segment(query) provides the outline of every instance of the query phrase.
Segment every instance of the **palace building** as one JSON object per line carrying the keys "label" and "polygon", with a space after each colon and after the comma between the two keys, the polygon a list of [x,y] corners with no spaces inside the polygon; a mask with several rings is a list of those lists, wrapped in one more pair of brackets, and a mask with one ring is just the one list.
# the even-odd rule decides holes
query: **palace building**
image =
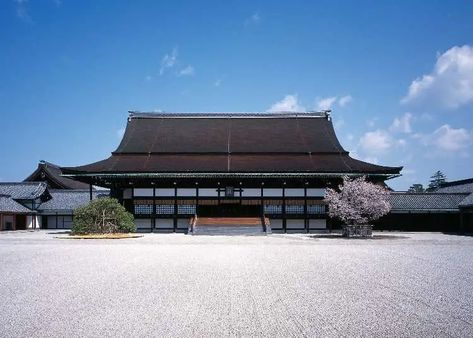
{"label": "palace building", "polygon": [[117,149],[105,160],[81,166],[61,168],[63,176],[85,183],[110,189],[110,195],[118,199],[134,215],[139,231],[188,231],[190,219],[233,218],[251,218],[260,220],[261,228],[278,232],[302,231],[306,232],[327,229],[327,208],[323,200],[325,188],[338,186],[343,176],[366,176],[368,180],[381,184],[386,180],[400,175],[401,167],[389,167],[372,164],[352,158],[339,142],[335,133],[329,112],[233,113],[152,113],[130,112],[123,138]]}

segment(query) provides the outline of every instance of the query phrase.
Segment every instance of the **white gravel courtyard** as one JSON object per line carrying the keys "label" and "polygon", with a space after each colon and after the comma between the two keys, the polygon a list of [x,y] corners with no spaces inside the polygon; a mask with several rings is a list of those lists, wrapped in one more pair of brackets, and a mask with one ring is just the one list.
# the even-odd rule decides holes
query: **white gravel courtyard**
{"label": "white gravel courtyard", "polygon": [[473,237],[437,234],[401,233],[377,233],[388,238],[365,240],[351,240],[327,238],[314,238],[310,235],[235,236],[188,236],[181,234],[145,234],[143,238],[114,240],[63,240],[48,231],[0,233],[0,337],[164,337],[279,336],[284,337],[313,336],[428,337],[473,337]]}

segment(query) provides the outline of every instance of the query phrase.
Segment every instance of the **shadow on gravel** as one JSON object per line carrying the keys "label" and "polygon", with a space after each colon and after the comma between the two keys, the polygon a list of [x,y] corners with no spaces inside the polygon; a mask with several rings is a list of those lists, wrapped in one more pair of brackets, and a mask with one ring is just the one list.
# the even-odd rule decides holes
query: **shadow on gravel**
{"label": "shadow on gravel", "polygon": [[362,238],[364,237],[352,237],[350,238],[344,237],[343,238],[341,234],[324,234],[320,235],[316,235],[310,236],[311,238],[318,239],[325,238],[330,239],[334,239],[355,240],[375,240],[386,239],[393,240],[404,239],[408,239],[411,237],[405,236],[395,235],[391,235],[377,234],[370,237]]}
{"label": "shadow on gravel", "polygon": [[54,235],[69,234],[70,232],[69,230],[66,230],[62,231],[49,232],[46,234]]}
{"label": "shadow on gravel", "polygon": [[473,237],[473,233],[468,233],[452,232],[443,232],[441,233],[445,235],[456,236],[469,237]]}

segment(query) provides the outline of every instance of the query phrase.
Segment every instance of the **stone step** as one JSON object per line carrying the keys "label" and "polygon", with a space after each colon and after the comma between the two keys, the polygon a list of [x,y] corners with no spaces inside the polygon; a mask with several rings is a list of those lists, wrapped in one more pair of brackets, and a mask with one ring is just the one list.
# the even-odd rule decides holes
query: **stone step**
{"label": "stone step", "polygon": [[242,225],[238,226],[233,225],[231,226],[225,226],[222,225],[218,226],[196,226],[194,229],[194,235],[265,235],[262,225],[256,226],[246,226]]}

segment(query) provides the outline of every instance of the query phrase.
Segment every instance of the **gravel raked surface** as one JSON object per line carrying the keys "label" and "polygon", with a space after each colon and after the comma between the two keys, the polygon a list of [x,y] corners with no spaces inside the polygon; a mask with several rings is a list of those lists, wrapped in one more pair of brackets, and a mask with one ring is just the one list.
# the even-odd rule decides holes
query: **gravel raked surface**
{"label": "gravel raked surface", "polygon": [[473,337],[473,237],[436,234],[390,233],[393,237],[369,240],[351,240],[328,238],[315,238],[310,235],[234,236],[188,236],[181,234],[145,234],[143,238],[111,240],[62,240],[49,231],[0,233],[0,337],[208,337],[238,336],[297,337],[301,336],[430,337]]}

